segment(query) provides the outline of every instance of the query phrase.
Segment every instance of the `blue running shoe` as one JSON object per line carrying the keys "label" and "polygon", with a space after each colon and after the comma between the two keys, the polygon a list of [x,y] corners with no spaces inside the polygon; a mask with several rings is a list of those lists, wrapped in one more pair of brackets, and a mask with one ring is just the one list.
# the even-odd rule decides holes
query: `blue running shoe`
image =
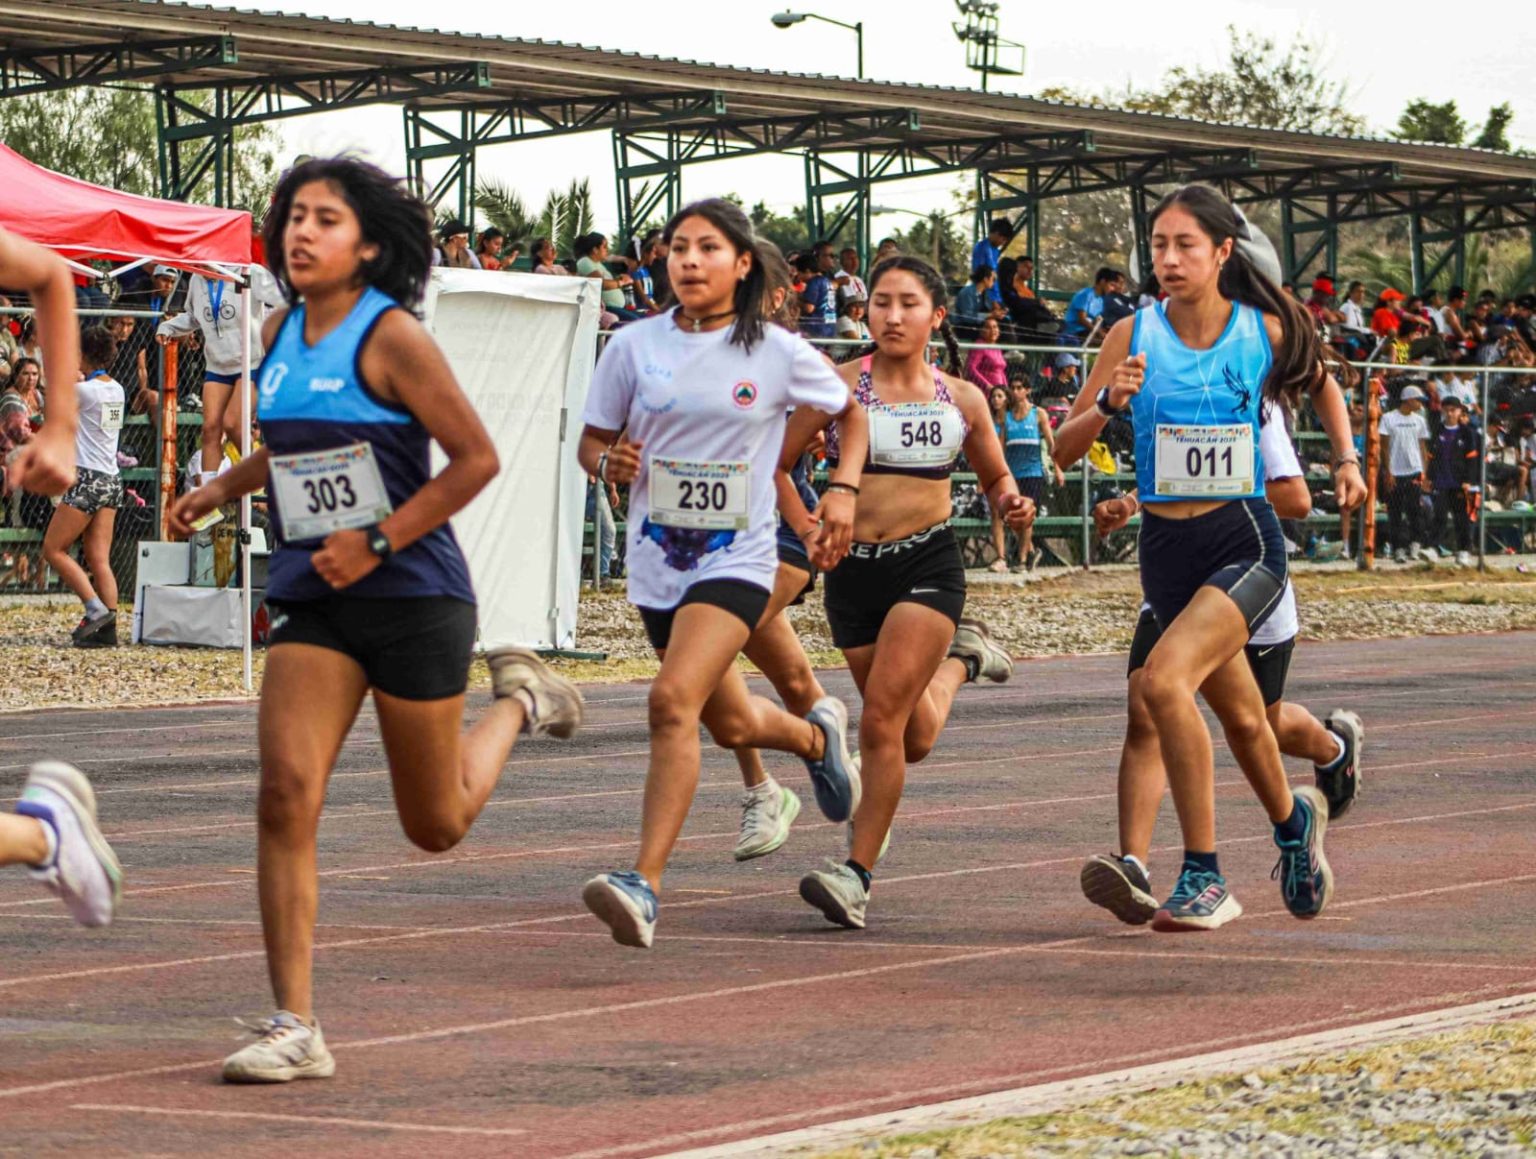
{"label": "blue running shoe", "polygon": [[585,884],[582,896],[589,909],[610,928],[614,940],[623,945],[639,948],[652,947],[658,907],[657,899],[649,883],[640,873],[633,871],[619,871],[599,875]]}
{"label": "blue running shoe", "polygon": [[1213,930],[1242,915],[1242,907],[1230,892],[1223,876],[1218,873],[1186,866],[1181,872],[1172,895],[1153,916],[1152,929],[1161,932],[1184,932]]}
{"label": "blue running shoe", "polygon": [[1334,887],[1333,876],[1324,852],[1323,841],[1329,817],[1328,801],[1320,789],[1307,785],[1294,791],[1297,809],[1303,812],[1306,822],[1304,838],[1293,842],[1275,838],[1280,854],[1271,878],[1280,880],[1283,900],[1290,913],[1297,918],[1310,919],[1322,913],[1331,899]]}
{"label": "blue running shoe", "polygon": [[805,719],[821,729],[825,737],[824,753],[821,759],[805,761],[819,807],[828,820],[838,823],[847,822],[857,810],[861,797],[861,780],[858,765],[847,746],[848,716],[846,706],[838,698],[827,696],[818,700]]}

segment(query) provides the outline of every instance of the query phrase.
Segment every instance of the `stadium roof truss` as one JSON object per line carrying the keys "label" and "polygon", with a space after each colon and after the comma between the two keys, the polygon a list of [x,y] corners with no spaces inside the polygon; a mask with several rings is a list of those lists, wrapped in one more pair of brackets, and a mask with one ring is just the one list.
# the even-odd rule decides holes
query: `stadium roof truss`
{"label": "stadium roof truss", "polygon": [[1536,160],[1476,149],[1257,129],[979,91],[733,68],[563,44],[144,0],[0,0],[0,97],[106,83],[153,86],[157,99],[161,193],[227,204],[234,196],[233,138],[239,127],[308,113],[383,103],[402,105],[408,168],[423,195],[471,220],[477,151],[491,146],[594,131],[611,133],[623,233],[682,204],[682,170],[710,160],[773,153],[800,154],[804,165],[811,232],[867,247],[872,190],[881,183],[934,174],[975,174],[978,224],[1007,214],[1037,248],[1039,206],[1052,198],[1123,189],[1128,195],[1143,269],[1150,267],[1144,211],[1161,186],[1196,179],[1212,181],[1241,203],[1279,202],[1283,227],[1283,261],[1291,277],[1334,266],[1341,224],[1392,217],[1409,219],[1418,283],[1465,272],[1465,238],[1481,231],[1527,228],[1536,242]]}

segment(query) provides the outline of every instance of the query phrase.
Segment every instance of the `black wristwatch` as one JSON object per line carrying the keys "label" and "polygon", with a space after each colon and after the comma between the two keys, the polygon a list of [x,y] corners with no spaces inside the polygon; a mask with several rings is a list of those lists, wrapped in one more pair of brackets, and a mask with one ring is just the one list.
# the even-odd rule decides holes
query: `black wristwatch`
{"label": "black wristwatch", "polygon": [[367,543],[370,550],[382,561],[389,559],[393,552],[393,548],[388,538],[377,523],[363,529],[367,537]]}
{"label": "black wristwatch", "polygon": [[1097,394],[1094,405],[1099,414],[1106,418],[1113,418],[1121,412],[1112,406],[1110,400],[1110,390],[1109,386],[1104,386]]}

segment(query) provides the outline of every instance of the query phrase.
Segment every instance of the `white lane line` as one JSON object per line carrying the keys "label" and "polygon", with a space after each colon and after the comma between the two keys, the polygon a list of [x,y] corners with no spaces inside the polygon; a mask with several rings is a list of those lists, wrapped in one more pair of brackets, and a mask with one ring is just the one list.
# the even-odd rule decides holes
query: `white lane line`
{"label": "white lane line", "polygon": [[529,1134],[526,1129],[449,1126],[324,1116],[313,1116],[273,1113],[164,1108],[125,1104],[83,1104],[72,1105],[71,1110],[159,1116],[245,1120],[303,1124],[314,1128],[345,1127],[384,1131],[427,1133],[467,1136],[517,1136]]}
{"label": "white lane line", "polygon": [[[1106,1097],[1162,1088],[1182,1080],[1252,1070],[1495,1022],[1536,1013],[1536,993],[1522,993],[1479,1002],[1422,1010],[1422,1003],[1411,1002],[1359,1012],[1370,1022],[1339,1025],[1339,1017],[1292,1024],[1292,1029],[1332,1028],[1275,1040],[1254,1042],[1254,1035],[1237,1035],[1190,1044],[1182,1049],[1201,1052],[1049,1083],[1039,1080],[1085,1068],[1066,1066],[879,1096],[845,1104],[691,1131],[631,1145],[566,1154],[562,1159],[608,1159],[668,1147],[671,1159],[762,1159],[835,1150],[880,1137],[909,1134],[1053,1112]],[[863,1111],[862,1117],[684,1152],[671,1149],[738,1132],[768,1129],[798,1120]],[[963,1091],[1030,1080],[1030,1084],[967,1098],[952,1098]],[[1136,1063],[1164,1052],[1143,1052],[1105,1061],[1116,1064]],[[1490,986],[1448,997],[1466,999],[1500,989]],[[948,1097],[946,1101],[912,1106],[913,1101]],[[893,1108],[876,1114],[866,1114],[878,1105]]]}

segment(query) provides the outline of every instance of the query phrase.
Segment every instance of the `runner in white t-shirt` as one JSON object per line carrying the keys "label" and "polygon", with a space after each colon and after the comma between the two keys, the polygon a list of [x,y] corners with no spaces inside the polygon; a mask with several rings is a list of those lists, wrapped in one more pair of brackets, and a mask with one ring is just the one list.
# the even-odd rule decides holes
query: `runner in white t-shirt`
{"label": "runner in white t-shirt", "polygon": [[[1147,867],[1154,826],[1166,782],[1158,732],[1144,701],[1141,684],[1144,664],[1162,632],[1149,606],[1143,603],[1134,634],[1128,666],[1128,723],[1118,773],[1120,855],[1092,855],[1082,868],[1081,883],[1086,896],[1130,925],[1151,922],[1159,903],[1150,890]],[[1336,820],[1348,810],[1358,790],[1364,729],[1356,713],[1337,709],[1323,723],[1301,706],[1282,699],[1299,624],[1293,586],[1288,579],[1276,609],[1253,633],[1244,651],[1264,700],[1268,720],[1282,753],[1313,762],[1316,782],[1329,800],[1330,818]],[[1260,438],[1267,498],[1281,518],[1304,519],[1311,509],[1310,492],[1283,419],[1267,407]],[[1101,536],[1122,528],[1139,507],[1134,493],[1098,504],[1093,514]]]}
{"label": "runner in white t-shirt", "polygon": [[601,874],[587,883],[582,897],[622,945],[651,946],[660,880],[695,793],[701,759],[698,726],[702,722],[722,748],[772,748],[801,756],[815,781],[827,783],[841,821],[857,808],[845,706],[826,696],[802,719],[751,693],[733,663],[767,609],[778,565],[775,472],[783,443],[787,409],[820,410],[858,450],[834,476],[818,512],[819,533],[810,538],[811,562],[824,569],[839,563],[849,544],[868,428],[848,389],[813,347],[762,318],[767,281],[750,224],[738,207],[721,199],[685,207],[664,232],[675,311],[631,324],[614,337],[599,360],[589,393],[579,454],[583,468],[606,482],[629,485],[627,585],[662,664],[650,691],[651,750],[635,869]]}
{"label": "runner in white t-shirt", "polygon": [[[45,562],[84,603],[84,616],[71,635],[75,647],[114,647],[117,643],[116,627],[117,585],[109,560],[116,514],[124,496],[116,454],[125,411],[125,389],[104,370],[116,358],[117,340],[103,327],[91,327],[82,334],[80,364],[84,377],[77,387],[78,421],[76,440],[77,480],[56,506],[45,534],[42,552]],[[70,548],[80,540],[86,567],[82,567],[70,554]]]}

